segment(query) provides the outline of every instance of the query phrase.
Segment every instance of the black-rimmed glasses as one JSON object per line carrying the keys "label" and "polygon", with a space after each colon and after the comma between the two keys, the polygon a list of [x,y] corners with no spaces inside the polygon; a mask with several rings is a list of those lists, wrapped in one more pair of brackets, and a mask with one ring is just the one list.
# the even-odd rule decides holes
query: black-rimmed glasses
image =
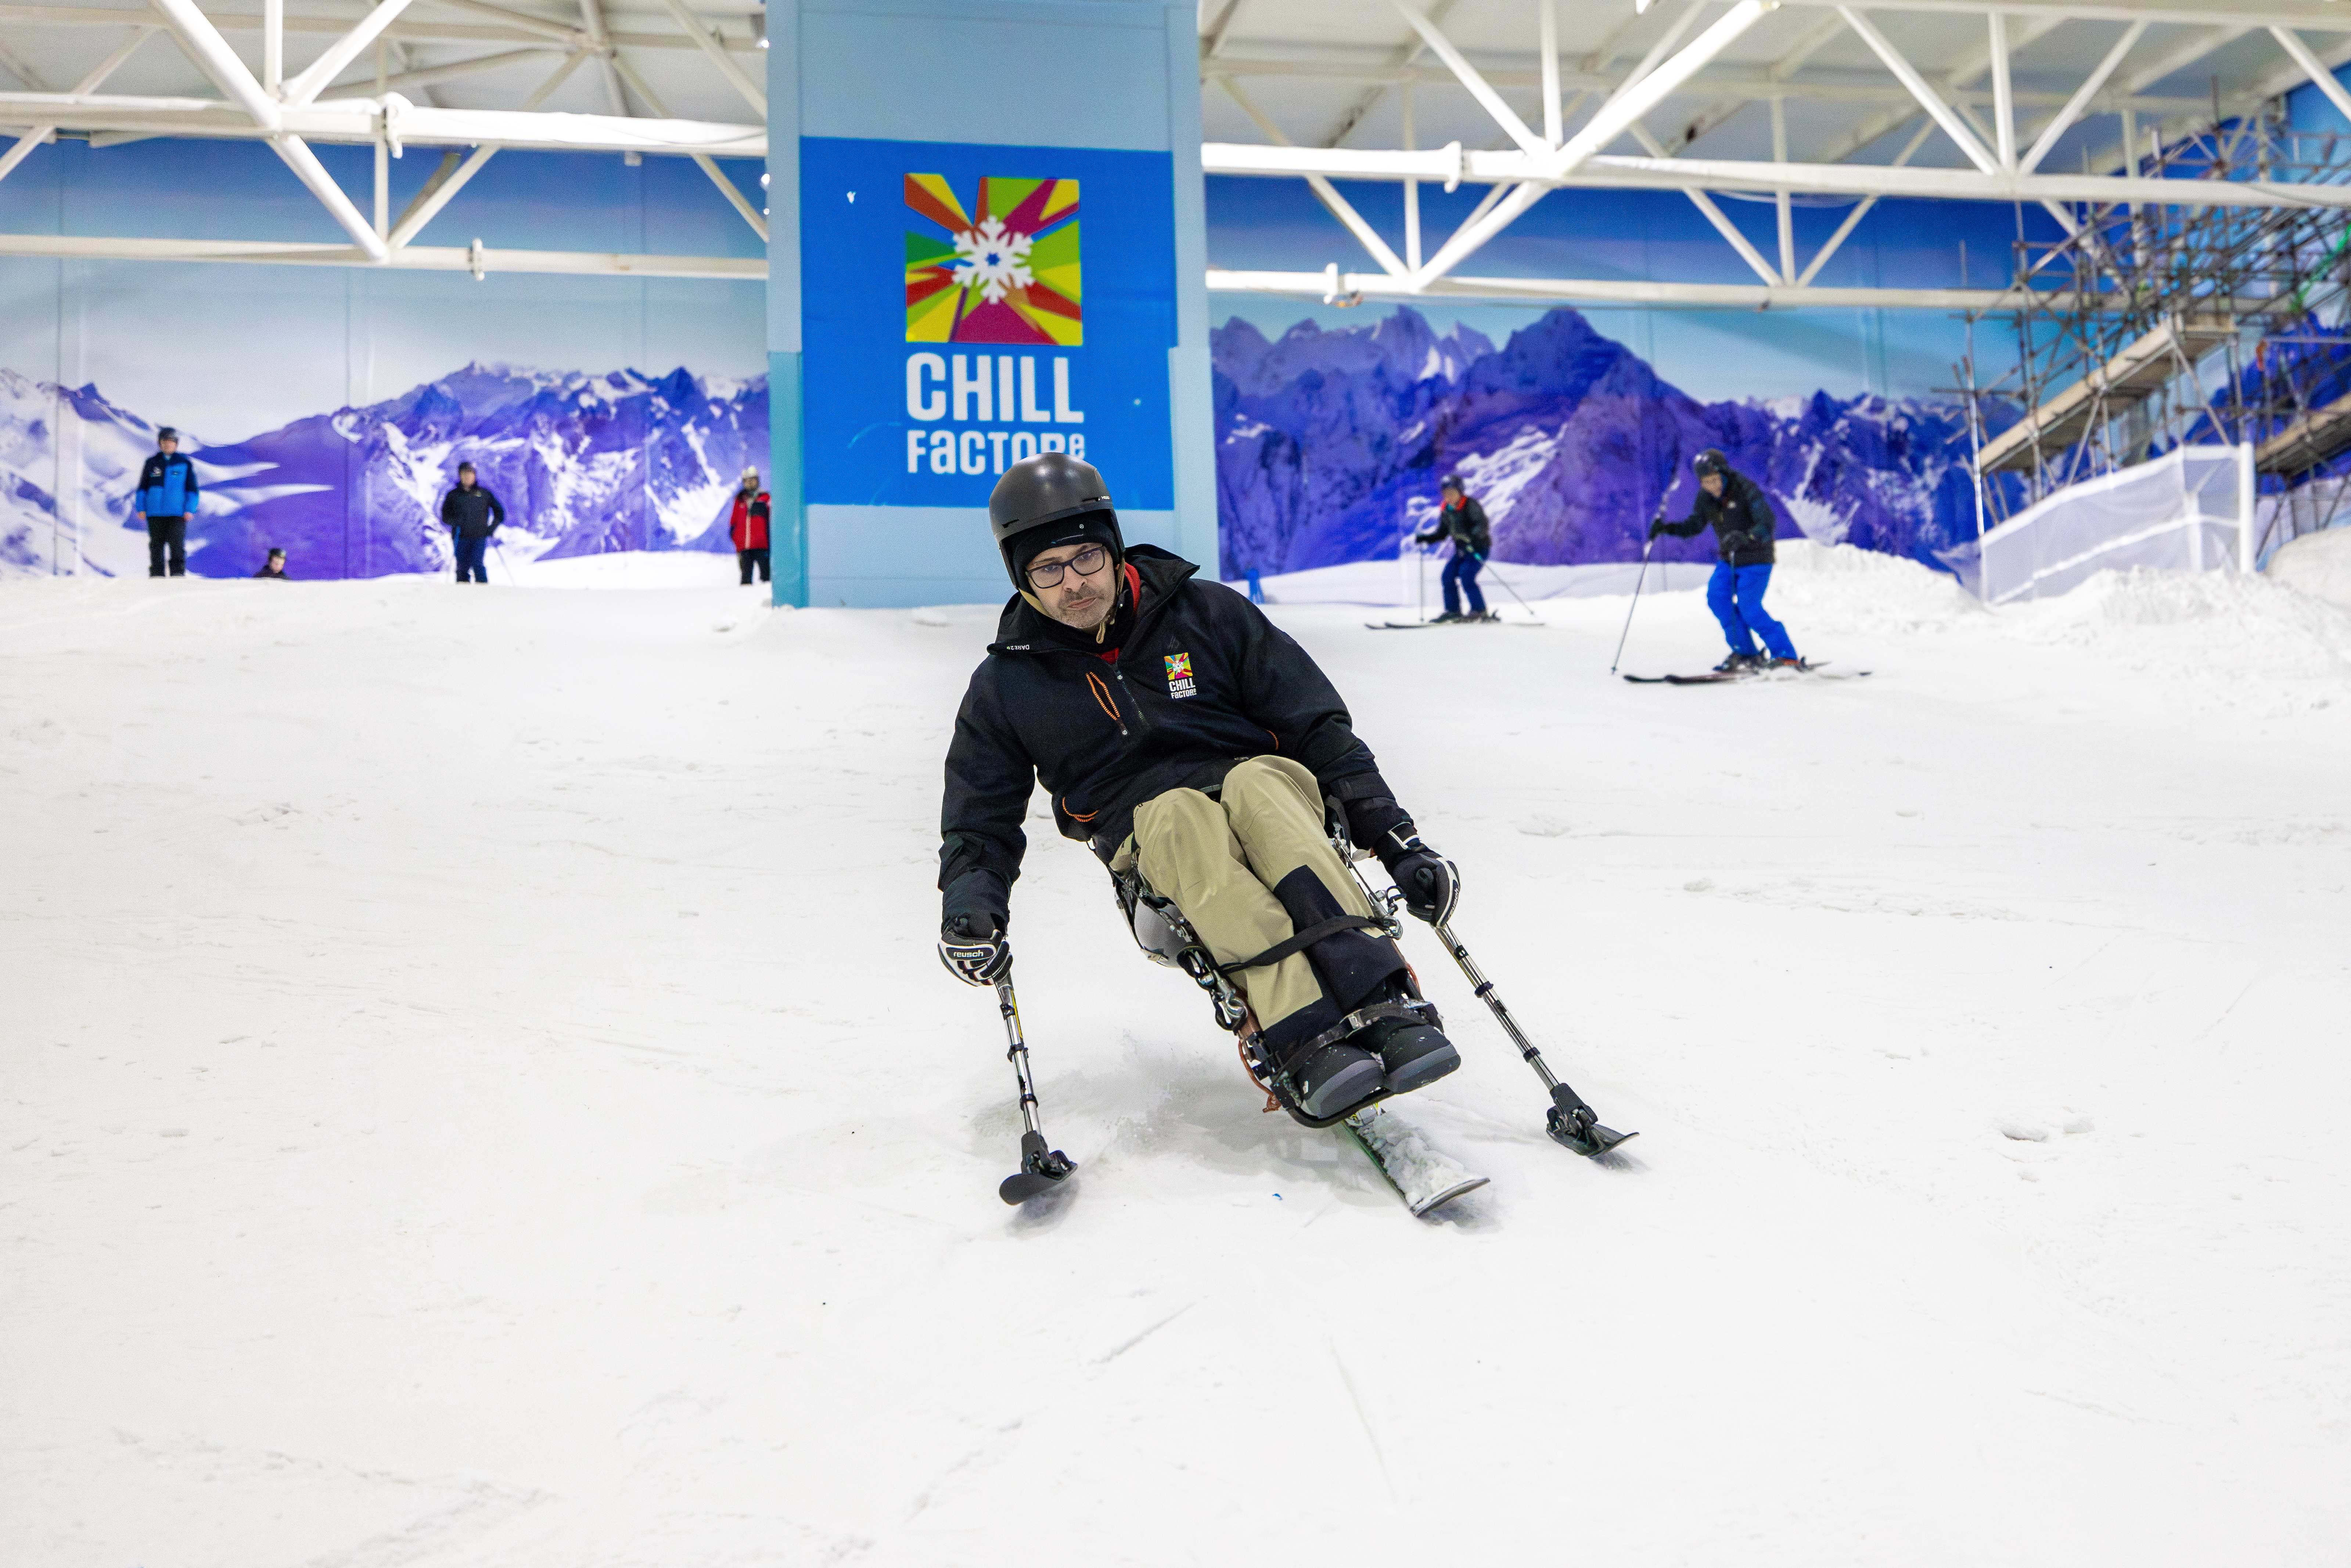
{"label": "black-rimmed glasses", "polygon": [[1081,577],[1090,576],[1101,570],[1107,561],[1109,551],[1105,547],[1092,545],[1080,550],[1078,554],[1064,562],[1030,568],[1026,574],[1032,586],[1040,590],[1051,589],[1061,582],[1065,570],[1073,570]]}

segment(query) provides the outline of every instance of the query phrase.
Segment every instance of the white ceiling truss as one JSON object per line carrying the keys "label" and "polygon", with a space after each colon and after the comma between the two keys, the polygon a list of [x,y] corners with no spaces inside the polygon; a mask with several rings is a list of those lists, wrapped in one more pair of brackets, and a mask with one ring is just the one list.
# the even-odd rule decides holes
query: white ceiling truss
{"label": "white ceiling truss", "polygon": [[[1806,305],[1991,308],[1993,289],[1828,287],[1819,277],[1875,204],[1888,195],[2035,204],[2059,217],[2080,204],[2179,200],[2179,181],[2132,180],[2123,148],[2260,106],[2313,79],[2351,116],[2351,100],[2328,72],[2351,59],[2351,5],[2327,0],[1203,0],[1201,27],[1205,168],[1214,173],[1302,179],[1362,248],[1309,273],[1210,269],[1211,287],[1354,299],[1421,297],[1780,308]],[[766,216],[715,161],[766,156],[762,0],[149,0],[147,6],[0,3],[1,181],[61,135],[105,147],[158,136],[265,141],[330,214],[349,243],[0,235],[0,254],[738,278],[764,276],[762,258],[525,251],[415,243],[489,160],[506,147],[688,157],[761,239]],[[1570,186],[1681,191],[1754,280],[1477,276],[1463,267],[1551,191]],[[2215,203],[2294,204],[2351,202],[2338,188],[2233,180],[2212,189]],[[1483,186],[1484,197],[1451,233],[1424,243],[1419,186]],[[311,150],[324,141],[374,149],[373,204],[340,187]],[[1351,180],[1402,184],[1402,231],[1383,235],[1341,192]],[[439,168],[401,212],[390,211],[390,164],[413,145],[442,152]],[[1792,216],[1795,204],[1850,203],[1841,225],[1805,255]],[[1771,235],[1745,232],[1725,203],[1768,203]]]}
{"label": "white ceiling truss", "polygon": [[[346,234],[349,243],[135,238],[70,235],[0,235],[0,255],[120,259],[203,260],[486,272],[499,271],[761,279],[765,257],[699,256],[417,246],[416,237],[502,148],[689,157],[762,243],[768,236],[765,213],[718,167],[716,158],[764,159],[767,149],[763,13],[740,9],[714,19],[672,0],[616,27],[603,0],[579,0],[573,16],[485,0],[386,0],[338,16],[287,16],[284,0],[264,0],[257,13],[186,0],[151,0],[148,8],[0,4],[0,67],[19,90],[0,90],[1,181],[61,135],[84,137],[96,148],[164,136],[264,141]],[[312,151],[320,141],[373,148],[372,211],[341,187]],[[440,166],[400,214],[390,210],[391,163],[414,146],[442,152]],[[580,110],[546,108],[588,66],[596,96]],[[650,78],[653,75],[714,119],[674,117]],[[103,53],[60,91],[58,64]],[[478,106],[444,106],[435,99],[453,82]],[[136,61],[139,90],[103,90]],[[423,53],[455,57],[420,63]]]}
{"label": "white ceiling truss", "polygon": [[[1458,0],[1443,8],[1416,0],[1356,5],[1311,35],[1299,26],[1316,0],[1211,0],[1203,26],[1204,167],[1214,174],[1301,177],[1361,244],[1371,266],[1334,260],[1315,273],[1211,268],[1212,289],[1318,296],[1332,303],[1414,298],[1767,308],[1865,306],[1991,309],[2000,289],[1823,287],[1815,279],[1876,203],[1887,196],[2032,204],[2072,231],[2077,204],[2182,202],[2181,181],[2139,178],[2124,149],[2261,108],[2313,81],[2351,118],[2351,99],[2330,71],[2351,59],[2351,5],[2319,0],[2220,5],[2145,0]],[[1461,267],[1545,194],[1566,187],[1681,191],[1756,277],[1753,282],[1468,275]],[[2351,207],[2346,188],[2238,179],[2210,182],[2210,204]],[[1487,200],[1423,256],[1420,186],[1486,185]],[[1400,182],[1405,245],[1402,254],[1348,203],[1334,182]],[[1809,256],[1798,253],[1794,202],[1851,201],[1845,219]],[[1719,195],[1771,204],[1776,242],[1760,245],[1724,213]],[[1264,141],[1217,140],[1217,130],[1247,126]],[[1353,145],[1393,127],[1390,146]],[[1452,139],[1415,133],[1436,118]],[[1334,123],[1335,91],[1351,95]],[[1562,41],[1562,19],[1583,37]]]}

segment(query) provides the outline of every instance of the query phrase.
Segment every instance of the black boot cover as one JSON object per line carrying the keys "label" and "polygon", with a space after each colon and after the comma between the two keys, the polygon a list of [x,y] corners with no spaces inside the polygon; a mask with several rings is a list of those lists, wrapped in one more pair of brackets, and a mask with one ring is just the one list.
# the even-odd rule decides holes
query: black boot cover
{"label": "black boot cover", "polygon": [[[1404,992],[1408,983],[1405,960],[1394,943],[1363,931],[1347,930],[1322,938],[1302,949],[1323,990],[1316,1000],[1262,1032],[1262,1044],[1274,1066],[1292,1078],[1303,1113],[1317,1121],[1333,1117],[1387,1088],[1384,1069],[1375,1042],[1351,1039],[1307,1050],[1310,1043],[1339,1026],[1350,1011]],[[1348,914],[1311,869],[1301,866],[1272,889],[1298,931]]]}
{"label": "black boot cover", "polygon": [[[1309,1040],[1356,1009],[1377,1003],[1404,1003],[1419,999],[1402,953],[1393,941],[1366,931],[1343,931],[1312,944],[1304,951],[1323,985],[1324,1000],[1300,1012],[1299,1019],[1313,1013],[1322,1022],[1298,1038]],[[1447,1075],[1459,1065],[1458,1054],[1436,1026],[1433,1014],[1424,1019],[1391,1017],[1376,1019],[1342,1042],[1380,1058],[1388,1093],[1406,1092]],[[1325,884],[1307,867],[1291,872],[1274,890],[1298,929],[1346,914]]]}

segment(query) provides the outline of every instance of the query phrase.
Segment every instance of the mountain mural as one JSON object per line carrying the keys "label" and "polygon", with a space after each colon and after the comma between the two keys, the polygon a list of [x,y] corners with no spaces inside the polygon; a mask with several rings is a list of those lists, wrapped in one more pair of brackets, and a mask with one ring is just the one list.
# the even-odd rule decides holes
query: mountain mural
{"label": "mountain mural", "polygon": [[[1402,535],[1432,518],[1439,478],[1458,472],[1494,523],[1496,559],[1552,565],[1636,559],[1662,499],[1674,516],[1687,515],[1695,488],[1688,459],[1711,445],[1761,485],[1780,508],[1782,533],[1900,554],[1940,568],[1936,553],[1976,534],[1966,419],[1959,402],[1827,395],[1704,404],[1659,379],[1646,362],[1569,308],[1552,310],[1499,347],[1465,324],[1439,338],[1418,312],[1405,307],[1365,328],[1327,331],[1306,320],[1272,340],[1238,318],[1212,333],[1223,576],[1294,570],[1395,556]],[[1711,536],[1658,541],[1656,559],[1707,560],[1714,552]]]}
{"label": "mountain mural", "polygon": [[[287,548],[294,575],[310,579],[441,570],[451,559],[437,505],[465,460],[508,508],[510,546],[542,559],[627,549],[726,551],[728,502],[742,467],[768,465],[767,383],[697,377],[682,368],[656,379],[631,370],[595,374],[471,365],[381,402],[311,416],[240,442],[208,441],[201,429],[183,432],[204,488],[201,510],[189,528],[190,571],[207,576],[247,576],[271,545]],[[0,371],[0,573],[88,570],[127,576],[146,570],[144,529],[129,507],[140,464],[153,448],[153,424],[88,387],[69,390]]]}

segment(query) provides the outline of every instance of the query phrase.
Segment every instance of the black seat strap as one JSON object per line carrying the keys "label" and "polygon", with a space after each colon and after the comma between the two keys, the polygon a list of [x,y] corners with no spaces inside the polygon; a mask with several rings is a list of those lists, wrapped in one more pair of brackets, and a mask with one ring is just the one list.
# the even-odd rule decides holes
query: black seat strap
{"label": "black seat strap", "polygon": [[1229,975],[1279,962],[1329,936],[1349,930],[1386,931],[1387,922],[1372,917],[1340,915],[1324,920],[1309,926],[1252,957],[1238,962],[1217,966],[1219,972]]}

